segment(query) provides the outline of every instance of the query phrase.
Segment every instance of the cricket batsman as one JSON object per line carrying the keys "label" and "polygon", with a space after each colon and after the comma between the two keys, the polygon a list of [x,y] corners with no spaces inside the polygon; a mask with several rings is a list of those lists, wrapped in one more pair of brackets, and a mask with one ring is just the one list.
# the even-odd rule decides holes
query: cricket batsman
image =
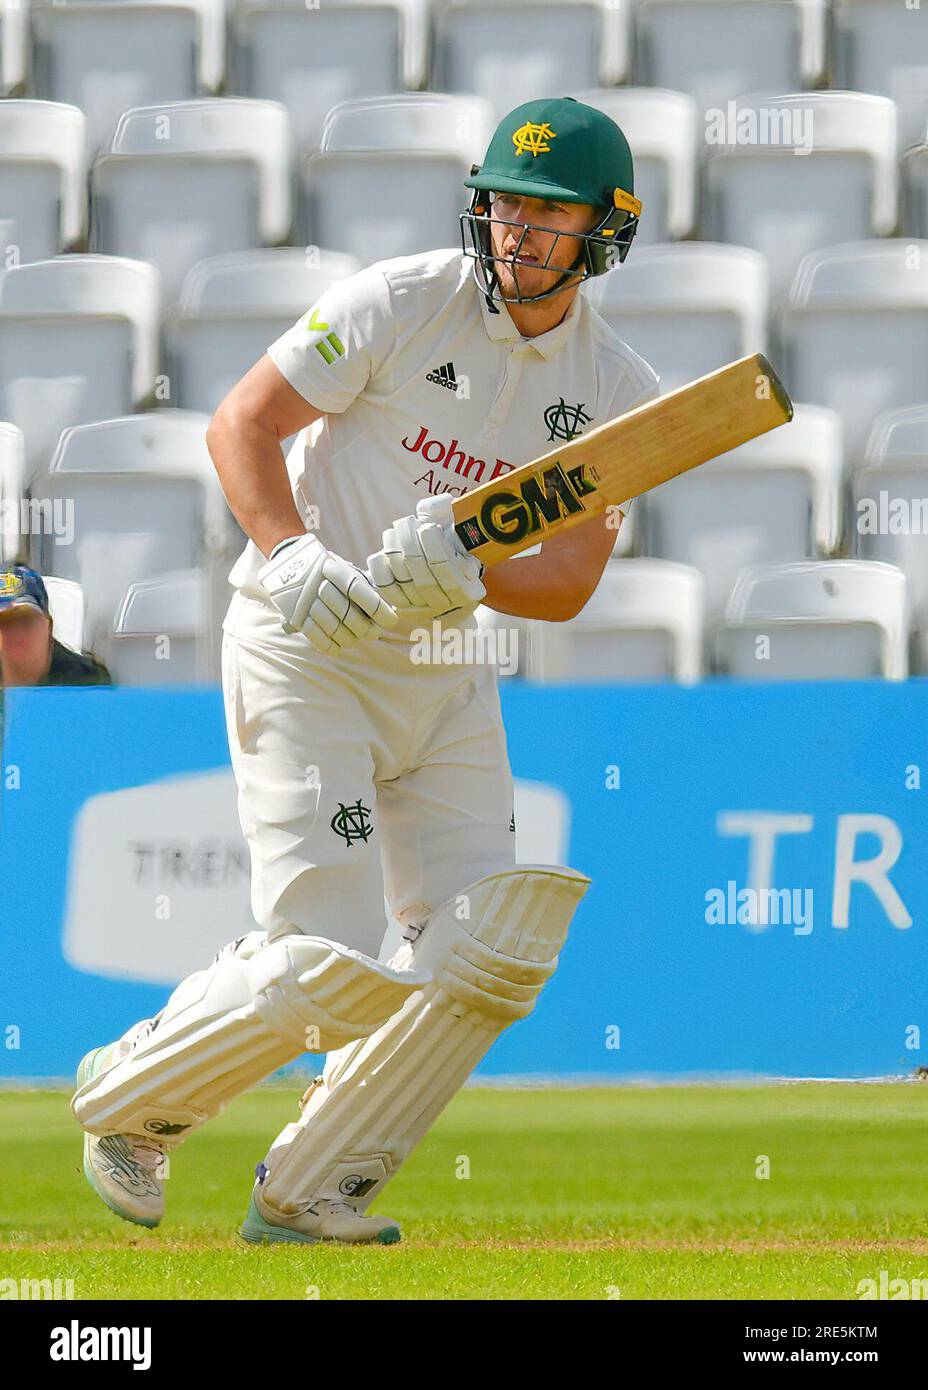
{"label": "cricket batsman", "polygon": [[[208,967],[181,982],[158,1015],[83,1058],[71,1108],[85,1132],[84,1171],[104,1203],[127,1220],[153,1228],[164,1215],[164,1157],[237,1095],[307,1051],[327,1054],[325,1068],[258,1166],[242,1235],[251,1242],[396,1242],[398,1225],[367,1210],[505,1028],[528,1015],[553,969],[588,879],[570,868],[515,864],[512,781],[493,665],[412,661],[416,630],[474,628],[477,604],[524,618],[563,621],[577,614],[597,586],[617,534],[600,516],[545,539],[537,553],[509,559],[487,571],[452,539],[451,499],[656,396],[658,377],[593,311],[579,287],[627,256],[640,215],[628,142],[609,117],[573,99],[529,101],[504,118],[466,186],[474,192],[461,221],[463,247],[379,262],[326,291],[229,393],[211,420],[207,441],[228,502],[250,540],[229,578],[235,589],[223,631],[224,700],[242,827],[251,852],[254,931],[224,947]],[[402,932],[401,945],[387,958],[385,901]],[[296,435],[285,461],[280,442]]]}

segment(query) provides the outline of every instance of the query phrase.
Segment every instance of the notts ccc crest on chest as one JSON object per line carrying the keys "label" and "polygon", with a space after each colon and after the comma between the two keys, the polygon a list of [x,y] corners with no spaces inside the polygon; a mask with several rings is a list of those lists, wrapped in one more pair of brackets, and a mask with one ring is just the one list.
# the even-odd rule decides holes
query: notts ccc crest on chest
{"label": "notts ccc crest on chest", "polygon": [[584,404],[580,403],[572,405],[567,404],[562,396],[556,403],[547,407],[544,412],[544,421],[547,428],[549,441],[569,441],[581,434],[586,426],[592,422],[592,416],[586,413]]}

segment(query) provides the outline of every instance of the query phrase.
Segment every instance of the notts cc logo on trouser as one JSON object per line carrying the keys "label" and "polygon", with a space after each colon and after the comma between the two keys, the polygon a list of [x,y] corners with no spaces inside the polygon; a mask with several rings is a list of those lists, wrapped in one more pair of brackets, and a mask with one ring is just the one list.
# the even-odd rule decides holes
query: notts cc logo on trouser
{"label": "notts cc logo on trouser", "polygon": [[373,824],[371,820],[371,808],[364,806],[359,798],[356,802],[349,805],[339,802],[339,808],[330,821],[330,826],[336,834],[345,840],[346,847],[350,847],[355,841],[360,840],[366,843],[373,832]]}

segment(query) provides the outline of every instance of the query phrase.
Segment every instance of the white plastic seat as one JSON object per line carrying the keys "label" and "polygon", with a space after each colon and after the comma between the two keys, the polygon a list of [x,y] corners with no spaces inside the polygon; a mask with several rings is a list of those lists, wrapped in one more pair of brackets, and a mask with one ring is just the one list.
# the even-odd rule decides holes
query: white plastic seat
{"label": "white plastic seat", "polygon": [[703,605],[703,577],[691,567],[652,559],[610,560],[594,593],[579,615],[563,623],[540,623],[532,641],[529,671],[532,681],[548,683],[588,683],[657,680],[697,681],[701,673]]}
{"label": "white plastic seat", "polygon": [[617,88],[577,92],[577,99],[602,111],[617,123],[627,137],[634,156],[635,192],[642,202],[642,214],[635,238],[635,255],[639,248],[686,236],[692,231],[696,218],[697,108],[692,98],[680,92],[648,88]]}
{"label": "white plastic seat", "polygon": [[281,335],[328,286],[354,273],[359,267],[357,261],[346,254],[309,248],[274,248],[232,253],[206,259],[194,266],[185,279],[176,310],[165,317],[164,332],[169,376],[174,386],[174,403],[181,408],[212,412],[243,375],[262,357],[268,344]]}
{"label": "white plastic seat", "polygon": [[120,413],[136,408],[154,390],[158,348],[158,276],[154,266],[130,259],[92,255],[66,255],[11,268],[0,279],[0,417],[18,425],[24,434],[26,451],[24,485],[28,487],[35,472],[46,469],[62,429]]}
{"label": "white plastic seat", "polygon": [[841,416],[845,431],[845,457],[852,466],[860,462],[873,421],[881,412],[928,400],[928,241],[900,239],[882,242],[864,241],[829,248],[806,257],[797,275],[779,327],[785,350],[785,377],[793,396],[831,407]]}
{"label": "white plastic seat", "polygon": [[903,153],[911,147],[925,144],[928,140],[928,62],[924,65],[902,70],[907,75],[905,83],[897,83],[897,93],[894,99],[897,110],[897,133],[899,150]]}
{"label": "white plastic seat", "polygon": [[725,106],[726,102],[753,91],[788,91],[820,83],[825,70],[825,0],[639,0],[637,9],[638,67],[641,82],[690,93],[702,109]]}
{"label": "white plastic seat", "polygon": [[302,177],[302,200],[298,241],[341,248],[366,265],[378,260],[461,244],[459,216],[468,203],[468,190],[462,186],[473,164],[482,160],[493,129],[492,109],[482,98],[423,93],[343,103],[330,112],[323,131],[321,152],[305,162]]}
{"label": "white plastic seat", "polygon": [[699,568],[706,580],[706,612],[715,617],[723,611],[740,570],[751,564],[791,561],[833,553],[840,539],[842,480],[841,422],[833,412],[815,406],[797,405],[793,421],[649,492],[636,502],[639,544],[645,553]]}
{"label": "white plastic seat", "polygon": [[492,102],[497,119],[526,101],[563,92],[610,85],[627,80],[631,65],[632,46],[631,35],[632,7],[628,0],[549,0],[542,6],[535,0],[440,0],[432,5],[435,53],[431,86],[436,90],[477,94]]}
{"label": "white plastic seat", "polygon": [[408,73],[410,43],[414,43],[415,17],[412,5],[395,0],[327,0],[314,6],[302,0],[241,0],[232,10],[234,90],[250,97],[282,102],[288,112],[297,151],[304,155],[319,147],[327,111],[341,102],[402,91],[408,74],[411,87],[421,85],[422,52],[412,59],[416,71]]}
{"label": "white plastic seat", "polygon": [[864,460],[853,477],[852,533],[856,552],[861,558],[891,563],[906,573],[910,603],[917,627],[923,632],[928,628],[928,404],[887,412],[876,419],[866,448]]}
{"label": "white plastic seat", "polygon": [[290,172],[291,144],[286,110],[277,103],[227,97],[136,108],[122,115],[110,149],[96,159],[91,174],[91,248],[148,259],[160,269],[165,303],[175,303],[185,275],[197,261],[211,255],[282,242],[288,237],[292,218]]}
{"label": "white plastic seat", "polygon": [[752,247],[766,255],[771,273],[771,294],[776,301],[786,293],[803,256],[826,246],[856,238],[889,236],[895,228],[897,213],[896,121],[894,104],[887,98],[848,92],[809,92],[779,96],[748,96],[736,103],[736,124],[724,127],[725,138],[752,135],[753,143],[711,144],[707,150],[705,234],[714,239]]}
{"label": "white plastic seat", "polygon": [[85,608],[84,593],[79,583],[54,576],[42,575],[49,600],[49,609],[53,624],[54,637],[75,652],[82,652],[84,648],[83,640]]}
{"label": "white plastic seat", "polygon": [[898,3],[894,0],[832,0],[834,86],[879,94],[892,98],[900,111],[900,147],[904,148],[921,134],[928,119],[928,45],[923,14],[916,3]]}
{"label": "white plastic seat", "polygon": [[767,267],[763,256],[749,249],[709,243],[686,242],[634,249],[624,264],[587,283],[583,291],[600,314],[660,374],[662,392],[670,391],[740,357],[766,349]]}
{"label": "white plastic seat", "polygon": [[87,118],[87,162],[112,141],[120,117],[126,110],[152,102],[181,100],[218,90],[224,71],[224,6],[221,0],[144,0],[33,0],[33,88],[39,96],[79,106]]}
{"label": "white plastic seat", "polygon": [[0,421],[0,561],[8,563],[23,559],[28,553],[28,541],[23,537],[22,502],[24,497],[25,447],[22,431],[15,425],[6,421]]}
{"label": "white plastic seat", "polygon": [[725,622],[717,634],[718,662],[724,672],[746,679],[768,680],[859,679],[876,676],[902,680],[908,673],[906,583],[902,571],[890,565],[859,560],[833,560],[750,567],[740,574],[727,608]]}
{"label": "white plastic seat", "polygon": [[200,683],[208,679],[210,632],[209,587],[204,574],[197,570],[182,570],[131,583],[115,617],[109,648],[109,669],[116,683],[122,686],[170,686]]}
{"label": "white plastic seat", "polygon": [[25,99],[0,101],[0,265],[11,265],[10,248],[16,247],[16,263],[50,257],[80,241],[86,232],[85,115],[76,107],[53,102]]}
{"label": "white plastic seat", "polygon": [[26,87],[29,65],[29,22],[30,0],[0,0],[0,97],[17,97]]}
{"label": "white plastic seat", "polygon": [[914,146],[908,150],[902,161],[902,167],[904,186],[904,210],[903,231],[913,236],[928,237],[928,136],[923,143]]}
{"label": "white plastic seat", "polygon": [[131,583],[175,570],[204,567],[219,553],[228,562],[226,539],[233,525],[204,440],[210,417],[193,412],[162,410],[101,421],[64,431],[47,475],[36,481],[34,495],[51,498],[66,497],[73,500],[74,537],[67,544],[48,534],[41,538],[40,569],[82,583],[87,602],[85,635],[102,654],[118,609]]}

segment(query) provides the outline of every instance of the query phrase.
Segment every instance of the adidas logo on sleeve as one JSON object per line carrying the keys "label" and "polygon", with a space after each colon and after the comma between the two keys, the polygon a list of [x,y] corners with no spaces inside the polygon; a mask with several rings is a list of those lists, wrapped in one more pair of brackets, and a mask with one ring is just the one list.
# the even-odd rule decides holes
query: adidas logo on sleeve
{"label": "adidas logo on sleeve", "polygon": [[452,362],[449,362],[431,371],[426,376],[427,381],[444,387],[451,390],[457,390],[458,383]]}

